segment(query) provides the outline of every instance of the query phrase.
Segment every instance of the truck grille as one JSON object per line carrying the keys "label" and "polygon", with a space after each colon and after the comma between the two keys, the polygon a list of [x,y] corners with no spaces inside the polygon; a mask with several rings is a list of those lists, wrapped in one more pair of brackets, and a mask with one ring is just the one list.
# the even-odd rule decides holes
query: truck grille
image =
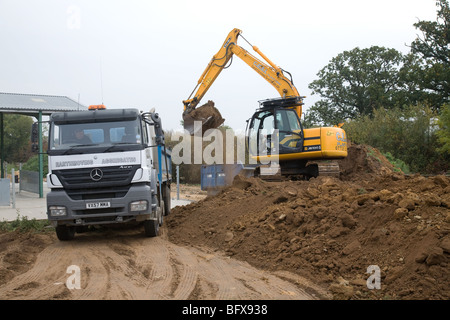
{"label": "truck grille", "polygon": [[67,195],[73,200],[96,200],[103,199],[120,198],[125,197],[127,193],[130,188],[130,185],[124,186],[103,188],[81,189],[70,189],[66,190]]}
{"label": "truck grille", "polygon": [[[83,168],[60,170],[53,171],[61,182],[65,189],[82,189],[84,190],[94,188],[116,187],[129,185],[137,169],[140,168],[140,165],[135,165],[131,166],[117,166],[92,168]],[[96,173],[101,173],[101,178],[98,174],[93,180],[92,176]],[[100,172],[94,170],[102,170]]]}

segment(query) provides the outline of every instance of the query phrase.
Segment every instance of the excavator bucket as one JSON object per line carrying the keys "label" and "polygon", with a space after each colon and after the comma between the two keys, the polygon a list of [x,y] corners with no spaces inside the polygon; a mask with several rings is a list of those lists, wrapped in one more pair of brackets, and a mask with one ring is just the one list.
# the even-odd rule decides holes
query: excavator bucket
{"label": "excavator bucket", "polygon": [[[224,123],[225,119],[223,119],[219,111],[214,106],[214,102],[210,100],[205,104],[199,107],[194,109],[188,113],[183,113],[183,119],[184,129],[188,131],[192,135],[196,134],[201,128],[202,137],[207,129],[217,128]],[[201,127],[199,126],[199,122],[196,126],[195,124],[196,121],[201,122]]]}

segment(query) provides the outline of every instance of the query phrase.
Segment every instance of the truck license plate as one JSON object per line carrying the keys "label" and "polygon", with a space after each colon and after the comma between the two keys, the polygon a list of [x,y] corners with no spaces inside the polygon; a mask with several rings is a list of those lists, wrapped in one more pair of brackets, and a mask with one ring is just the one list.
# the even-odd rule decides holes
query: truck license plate
{"label": "truck license plate", "polygon": [[91,203],[86,203],[86,209],[92,209],[105,208],[109,208],[110,206],[110,202],[95,202]]}

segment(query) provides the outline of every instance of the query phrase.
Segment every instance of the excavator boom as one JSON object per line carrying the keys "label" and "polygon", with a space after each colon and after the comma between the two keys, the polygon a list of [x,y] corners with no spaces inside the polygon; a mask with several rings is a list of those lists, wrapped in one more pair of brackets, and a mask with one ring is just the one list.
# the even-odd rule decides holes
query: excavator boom
{"label": "excavator boom", "polygon": [[[195,133],[194,121],[202,121],[202,128],[203,134],[207,129],[219,127],[224,121],[220,113],[217,109],[215,109],[213,104],[208,103],[196,109],[198,104],[215,80],[226,66],[232,57],[233,53],[229,50],[230,44],[233,44],[237,42],[237,38],[241,31],[238,29],[233,29],[229,34],[218,52],[214,55],[202,74],[199,79],[196,86],[188,99],[183,101],[184,106],[183,117],[183,121],[184,129],[186,130],[192,135]],[[197,90],[194,97],[190,98],[196,89]]]}

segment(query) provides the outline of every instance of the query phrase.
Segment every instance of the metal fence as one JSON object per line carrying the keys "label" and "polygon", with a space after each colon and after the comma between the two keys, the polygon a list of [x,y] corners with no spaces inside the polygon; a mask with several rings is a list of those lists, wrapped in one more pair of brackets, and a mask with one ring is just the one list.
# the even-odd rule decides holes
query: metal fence
{"label": "metal fence", "polygon": [[10,179],[0,179],[0,206],[9,206],[10,204]]}
{"label": "metal fence", "polygon": [[39,193],[39,172],[20,170],[19,191],[26,191],[36,193],[40,194]]}

